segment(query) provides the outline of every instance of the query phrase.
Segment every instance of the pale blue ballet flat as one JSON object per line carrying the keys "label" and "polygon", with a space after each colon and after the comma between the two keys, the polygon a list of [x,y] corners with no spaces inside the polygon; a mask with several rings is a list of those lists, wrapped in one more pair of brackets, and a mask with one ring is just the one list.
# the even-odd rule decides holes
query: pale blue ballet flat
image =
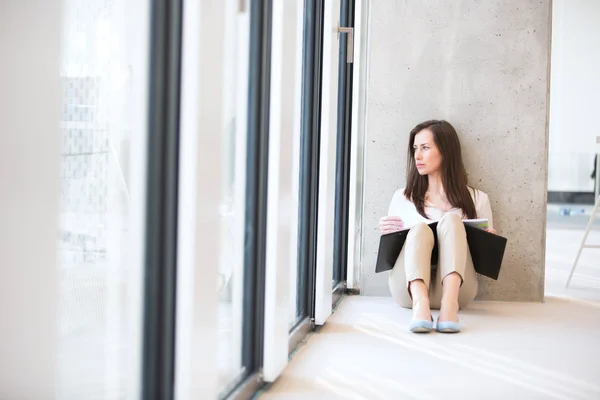
{"label": "pale blue ballet flat", "polygon": [[436,330],[441,333],[459,333],[461,329],[461,325],[457,322],[453,322],[449,321],[441,322],[438,319],[436,326]]}
{"label": "pale blue ballet flat", "polygon": [[433,324],[433,320],[428,321],[426,320],[412,320],[409,326],[409,330],[414,333],[426,333],[430,332],[433,328],[434,322]]}

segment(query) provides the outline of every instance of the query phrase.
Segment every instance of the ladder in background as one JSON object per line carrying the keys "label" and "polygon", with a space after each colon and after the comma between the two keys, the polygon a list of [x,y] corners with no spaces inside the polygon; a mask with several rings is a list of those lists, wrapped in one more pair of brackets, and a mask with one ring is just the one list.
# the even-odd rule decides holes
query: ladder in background
{"label": "ladder in background", "polygon": [[[595,245],[587,244],[587,238],[592,227],[594,222],[594,219],[600,207],[600,153],[597,157],[596,168],[596,179],[595,192],[596,200],[594,208],[591,215],[584,235],[579,248],[578,252],[566,283],[565,287],[568,288],[573,275],[582,252],[583,248],[592,249],[600,249],[600,245]],[[596,145],[600,148],[600,135],[596,139]]]}

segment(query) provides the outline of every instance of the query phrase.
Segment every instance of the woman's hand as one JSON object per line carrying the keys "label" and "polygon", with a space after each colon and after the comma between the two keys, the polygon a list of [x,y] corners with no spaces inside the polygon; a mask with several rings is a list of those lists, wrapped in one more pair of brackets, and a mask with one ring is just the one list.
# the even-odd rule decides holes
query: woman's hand
{"label": "woman's hand", "polygon": [[379,226],[380,234],[383,235],[393,233],[400,231],[404,229],[404,224],[401,218],[396,216],[387,216],[381,218],[379,222]]}
{"label": "woman's hand", "polygon": [[488,228],[487,230],[486,228],[486,231],[493,234],[497,234],[496,230],[492,228]]}

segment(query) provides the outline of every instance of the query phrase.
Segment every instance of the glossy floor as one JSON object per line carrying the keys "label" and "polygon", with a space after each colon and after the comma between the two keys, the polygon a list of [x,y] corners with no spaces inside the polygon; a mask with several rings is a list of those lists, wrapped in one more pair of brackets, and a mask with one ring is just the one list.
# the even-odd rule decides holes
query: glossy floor
{"label": "glossy floor", "polygon": [[[406,328],[411,317],[410,311],[399,308],[390,299],[356,296],[346,298],[327,324],[319,331],[311,336],[297,352],[281,378],[261,396],[260,400],[335,399],[372,400],[379,399],[583,399],[600,399],[600,255],[597,250],[585,250],[570,289],[564,290],[564,284],[583,234],[581,229],[550,229],[547,236],[546,296],[545,303],[522,303],[476,302],[460,315],[466,329],[458,335],[429,334],[425,335],[410,334]],[[600,231],[594,231],[588,242],[600,243]]]}

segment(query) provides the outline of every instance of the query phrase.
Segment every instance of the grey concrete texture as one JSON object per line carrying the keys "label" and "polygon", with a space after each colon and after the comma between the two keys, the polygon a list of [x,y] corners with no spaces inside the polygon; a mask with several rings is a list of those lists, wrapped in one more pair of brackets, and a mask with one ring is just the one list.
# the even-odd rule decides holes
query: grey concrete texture
{"label": "grey concrete texture", "polygon": [[544,291],[545,234],[546,210],[550,33],[551,25],[551,1],[497,0],[478,1],[474,0],[450,1],[371,0],[367,105],[364,229],[360,290],[363,295],[390,295],[387,273],[375,274],[374,267],[379,243],[378,220],[385,215],[394,191],[404,186],[409,132],[417,123],[429,119],[446,119],[454,125],[459,134],[470,184],[489,194],[494,215],[495,229],[509,240],[499,280],[480,277],[479,299],[509,301],[542,301]]}

